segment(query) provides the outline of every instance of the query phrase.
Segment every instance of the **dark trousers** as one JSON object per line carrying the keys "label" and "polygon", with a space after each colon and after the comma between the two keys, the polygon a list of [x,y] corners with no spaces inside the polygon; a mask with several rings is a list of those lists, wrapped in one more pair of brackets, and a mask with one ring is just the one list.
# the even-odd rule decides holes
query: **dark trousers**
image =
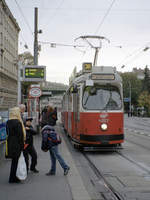
{"label": "dark trousers", "polygon": [[36,165],[37,165],[37,153],[33,145],[29,146],[24,150],[24,155],[27,168],[27,172],[29,169],[29,154],[31,157],[31,162],[30,169],[33,170],[34,170]]}
{"label": "dark trousers", "polygon": [[13,182],[19,179],[16,177],[16,174],[18,162],[19,157],[16,157],[12,159],[10,172],[9,181],[9,182]]}

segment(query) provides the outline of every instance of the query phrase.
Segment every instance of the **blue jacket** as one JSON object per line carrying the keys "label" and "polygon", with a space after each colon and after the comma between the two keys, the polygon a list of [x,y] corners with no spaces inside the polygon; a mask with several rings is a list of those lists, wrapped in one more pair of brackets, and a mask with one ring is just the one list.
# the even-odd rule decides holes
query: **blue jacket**
{"label": "blue jacket", "polygon": [[57,145],[61,143],[61,139],[59,135],[55,132],[55,130],[52,126],[48,125],[47,125],[43,127],[42,130],[42,144],[41,148],[42,150],[46,149],[44,150],[48,149],[47,150],[51,148],[52,146]]}

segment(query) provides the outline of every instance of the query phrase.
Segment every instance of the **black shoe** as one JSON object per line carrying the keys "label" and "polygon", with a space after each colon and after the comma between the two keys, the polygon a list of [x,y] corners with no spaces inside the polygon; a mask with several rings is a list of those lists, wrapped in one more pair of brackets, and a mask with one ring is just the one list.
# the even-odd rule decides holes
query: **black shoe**
{"label": "black shoe", "polygon": [[18,180],[10,180],[9,183],[21,183],[21,180],[17,179]]}
{"label": "black shoe", "polygon": [[39,172],[36,168],[34,169],[30,169],[30,171],[32,171],[34,173],[39,173]]}
{"label": "black shoe", "polygon": [[45,174],[48,176],[55,175],[55,173],[53,172],[49,172]]}
{"label": "black shoe", "polygon": [[67,175],[70,169],[70,167],[66,168],[64,171],[64,175]]}

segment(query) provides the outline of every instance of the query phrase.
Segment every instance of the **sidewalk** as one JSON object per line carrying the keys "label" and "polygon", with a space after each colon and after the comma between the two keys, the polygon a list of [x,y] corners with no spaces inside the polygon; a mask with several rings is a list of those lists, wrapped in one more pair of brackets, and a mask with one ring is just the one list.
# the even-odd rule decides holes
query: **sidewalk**
{"label": "sidewalk", "polygon": [[[45,173],[49,172],[51,162],[50,161],[49,152],[42,152],[40,148],[41,146],[41,136],[39,135],[34,137],[34,143],[38,153],[38,163],[37,168],[39,171],[38,175],[29,171],[28,177],[23,183],[17,184],[8,184],[8,180],[10,168],[10,160],[5,160],[0,163],[0,199],[5,200],[14,200],[18,199],[25,200],[60,200],[58,199],[67,200],[90,200],[89,195],[85,188],[79,173],[74,163],[74,161],[68,149],[64,140],[63,140],[61,145],[59,147],[61,153],[63,157],[70,167],[71,168],[67,176],[64,177],[63,170],[57,161],[57,172],[55,176],[46,176]],[[56,128],[61,134],[61,128],[58,126]]]}

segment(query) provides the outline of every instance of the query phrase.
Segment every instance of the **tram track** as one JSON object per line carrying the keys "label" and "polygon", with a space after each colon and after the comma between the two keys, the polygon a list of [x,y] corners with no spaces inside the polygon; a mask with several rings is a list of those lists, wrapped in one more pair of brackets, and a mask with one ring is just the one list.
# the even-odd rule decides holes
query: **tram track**
{"label": "tram track", "polygon": [[[90,167],[93,171],[97,177],[100,183],[106,188],[107,192],[101,192],[101,194],[105,200],[129,200],[125,193],[119,192],[117,191],[115,187],[114,188],[110,182],[109,184],[108,177],[108,176],[101,171],[94,163],[88,155],[87,152],[82,152],[82,153],[84,157],[87,161]],[[149,177],[150,173],[150,168],[139,162],[135,160],[131,157],[125,154],[119,150],[118,150],[114,152],[119,155],[122,159],[124,159],[129,162],[134,166],[143,171],[145,175],[143,176],[147,177],[145,176]],[[113,178],[113,173],[112,176]],[[110,177],[110,174],[109,175]]]}
{"label": "tram track", "polygon": [[101,194],[105,200],[126,200],[125,197],[123,197],[118,191],[117,192],[113,186],[112,188],[112,185],[106,180],[105,176],[96,166],[91,160],[88,155],[84,152],[82,152],[82,153],[84,157],[87,161],[89,164],[89,165],[99,180],[107,190],[107,195],[106,192],[102,193]]}
{"label": "tram track", "polygon": [[[82,153],[83,156],[86,161],[88,166],[92,173],[91,172],[92,175],[89,175],[89,181],[96,192],[101,195],[100,198],[101,200],[101,196],[104,200],[121,200],[140,199],[148,199],[144,197],[149,195],[149,186],[150,172],[150,168],[147,163],[147,166],[146,163],[148,162],[141,161],[143,162],[138,161],[137,154],[135,158],[130,155],[128,155],[129,151],[123,151],[120,149],[116,149],[116,150],[113,154],[109,153],[106,156],[109,155],[109,162],[105,162],[107,160],[104,154],[104,158],[103,155],[102,151],[99,158],[98,152],[95,157],[91,152],[87,151]],[[144,144],[139,144],[134,141],[129,140],[133,138],[128,139],[128,138],[125,140],[145,149],[149,152],[150,148],[144,146]],[[111,158],[113,160],[116,156],[116,163],[112,162],[112,167],[110,167],[111,165]],[[134,149],[130,149],[135,153],[135,147],[133,146]],[[141,136],[142,134],[138,135],[138,133],[135,133],[135,135]],[[93,178],[93,174],[98,178]],[[138,181],[136,182],[136,176]],[[127,168],[125,167],[123,166],[127,166]],[[137,188],[137,192],[136,190],[135,188]],[[123,164],[125,163],[126,165]]]}
{"label": "tram track", "polygon": [[141,147],[149,151],[150,151],[150,147],[147,147],[143,145],[136,142],[129,140],[131,139],[126,139],[126,141],[130,143]]}
{"label": "tram track", "polygon": [[117,155],[118,154],[122,157],[128,161],[132,164],[134,164],[134,165],[142,170],[147,173],[150,174],[150,169],[148,169],[141,164],[136,161],[130,157],[124,154],[119,151],[116,151]]}
{"label": "tram track", "polygon": [[[133,132],[132,133],[133,135],[137,135],[135,136],[140,138],[142,136],[148,137],[145,139],[149,139],[150,141],[150,134],[146,133],[139,132],[137,131],[129,130]],[[148,147],[144,145],[140,144],[137,142],[133,141],[130,139],[126,139],[126,142],[128,142],[143,148],[149,151],[150,151],[150,147]]]}

